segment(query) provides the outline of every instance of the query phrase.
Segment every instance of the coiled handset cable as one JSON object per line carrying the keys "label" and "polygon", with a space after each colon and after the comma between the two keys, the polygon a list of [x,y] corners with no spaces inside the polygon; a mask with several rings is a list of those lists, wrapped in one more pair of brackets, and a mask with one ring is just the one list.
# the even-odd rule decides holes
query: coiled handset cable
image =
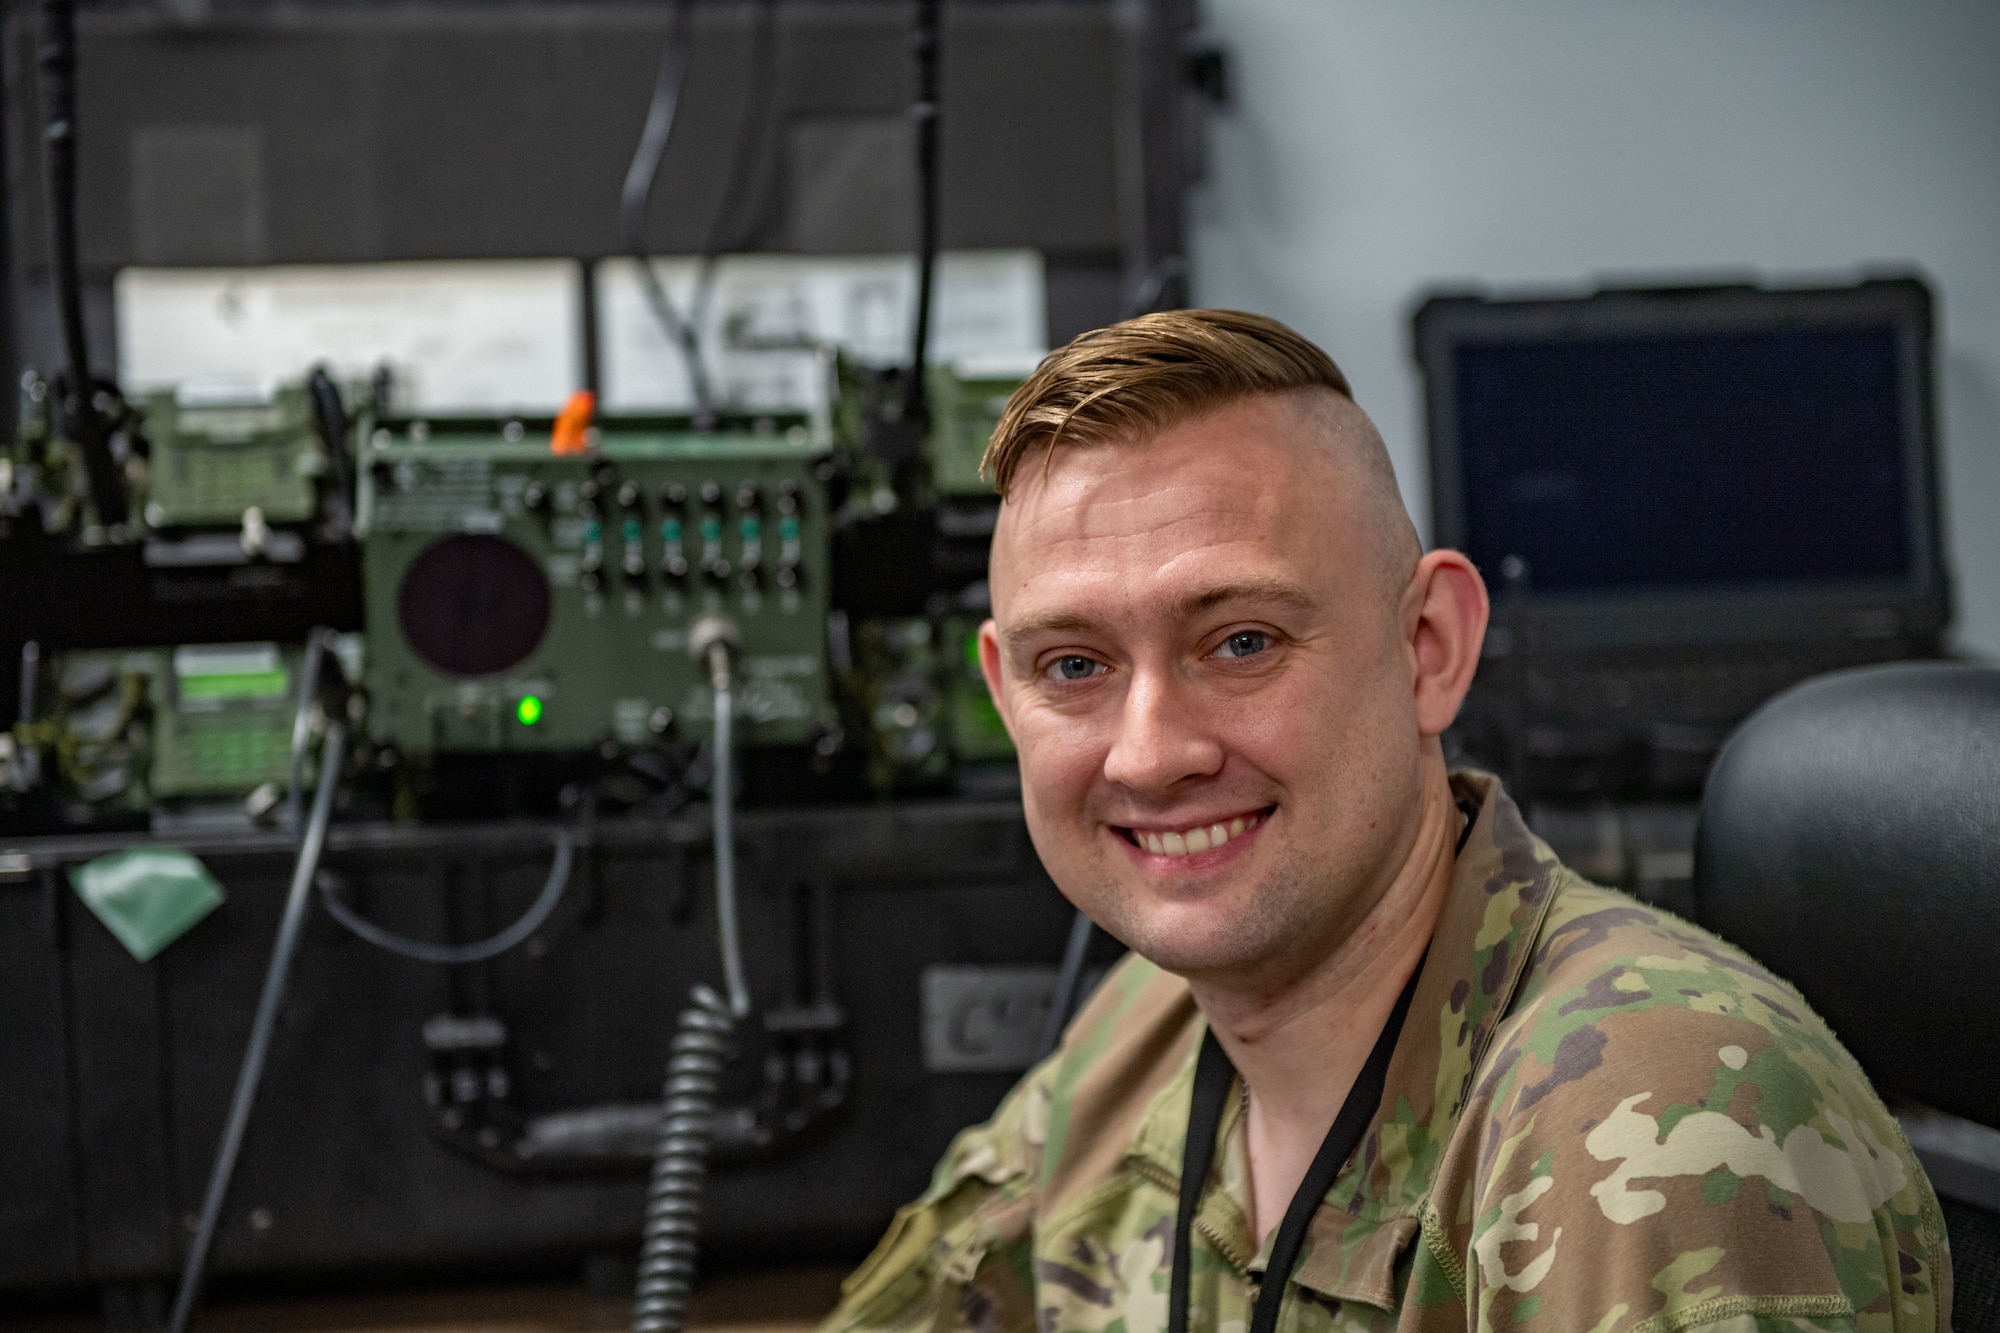
{"label": "coiled handset cable", "polygon": [[689,1005],[681,1012],[670,1050],[658,1140],[647,1197],[632,1327],[634,1333],[679,1333],[685,1323],[694,1278],[708,1160],[713,1141],[722,1074],[731,1055],[735,1027],[750,1014],[751,1005],[741,955],[737,913],[733,827],[733,671],[739,640],[735,625],[720,616],[704,616],[690,628],[690,650],[708,669],[714,696],[713,755],[711,794],[719,948],[722,958],[726,998],[702,983],[693,987]]}
{"label": "coiled handset cable", "polygon": [[298,849],[284,909],[223,1131],[210,1172],[204,1199],[168,1325],[169,1333],[184,1333],[189,1327],[247,1126],[254,1107],[310,900],[310,891],[324,846],[345,753],[346,731],[339,707],[328,708],[317,787],[309,815],[301,829],[295,814],[301,808],[305,752],[312,732],[312,711],[319,700],[320,658],[332,655],[332,632],[317,629],[309,636],[293,734],[290,803]]}

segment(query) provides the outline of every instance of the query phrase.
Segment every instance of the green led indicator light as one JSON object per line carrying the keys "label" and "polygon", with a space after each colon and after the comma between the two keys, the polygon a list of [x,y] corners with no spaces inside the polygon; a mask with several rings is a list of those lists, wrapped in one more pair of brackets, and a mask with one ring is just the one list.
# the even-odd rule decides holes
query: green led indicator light
{"label": "green led indicator light", "polygon": [[523,726],[533,726],[539,722],[544,712],[544,704],[538,696],[529,695],[521,698],[517,706],[517,718]]}

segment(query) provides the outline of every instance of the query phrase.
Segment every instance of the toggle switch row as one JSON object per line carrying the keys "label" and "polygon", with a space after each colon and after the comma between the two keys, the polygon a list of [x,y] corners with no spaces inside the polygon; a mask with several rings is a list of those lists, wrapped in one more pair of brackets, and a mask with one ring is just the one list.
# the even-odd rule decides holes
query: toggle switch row
{"label": "toggle switch row", "polygon": [[[634,480],[618,481],[606,470],[579,485],[577,515],[583,520],[581,578],[585,589],[601,590],[607,573],[607,533],[616,534],[617,570],[629,585],[649,585],[656,576],[669,583],[684,583],[696,576],[715,586],[797,588],[803,575],[803,504],[800,484],[790,477],[779,481],[768,497],[755,481],[743,481],[730,496],[718,480],[701,481],[691,490],[680,482],[667,483],[652,497]],[[529,511],[548,517],[553,502],[541,481],[531,481],[522,496]],[[734,562],[724,541],[733,526]],[[768,550],[775,527],[775,560]]]}

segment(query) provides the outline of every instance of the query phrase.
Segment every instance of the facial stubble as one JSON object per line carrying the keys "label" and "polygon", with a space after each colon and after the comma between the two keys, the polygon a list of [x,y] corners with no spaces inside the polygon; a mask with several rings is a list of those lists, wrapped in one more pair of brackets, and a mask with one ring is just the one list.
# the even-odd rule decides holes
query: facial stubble
{"label": "facial stubble", "polygon": [[[1203,905],[1218,909],[1204,930],[1190,930],[1187,914],[1168,907],[1161,892],[1149,885],[1134,885],[1108,858],[1124,855],[1118,848],[1105,848],[1092,875],[1071,896],[1098,924],[1129,948],[1169,972],[1194,980],[1226,980],[1234,986],[1267,984],[1277,988],[1339,946],[1366,915],[1369,905],[1360,901],[1376,875],[1358,866],[1313,866],[1305,848],[1288,838],[1273,862],[1246,891],[1224,886]],[[1282,835],[1283,827],[1266,825],[1265,836]]]}

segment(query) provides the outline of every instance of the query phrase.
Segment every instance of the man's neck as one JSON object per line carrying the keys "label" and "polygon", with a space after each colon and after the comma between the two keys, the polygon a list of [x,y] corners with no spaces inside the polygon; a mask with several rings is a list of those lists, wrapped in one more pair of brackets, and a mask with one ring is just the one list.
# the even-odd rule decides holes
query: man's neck
{"label": "man's neck", "polygon": [[1409,852],[1363,919],[1341,942],[1282,984],[1235,987],[1211,978],[1190,984],[1195,998],[1250,1092],[1248,1133],[1255,1227],[1260,1243],[1280,1220],[1405,986],[1429,944],[1455,869],[1455,850],[1463,823],[1440,763],[1427,777],[1419,830]]}

